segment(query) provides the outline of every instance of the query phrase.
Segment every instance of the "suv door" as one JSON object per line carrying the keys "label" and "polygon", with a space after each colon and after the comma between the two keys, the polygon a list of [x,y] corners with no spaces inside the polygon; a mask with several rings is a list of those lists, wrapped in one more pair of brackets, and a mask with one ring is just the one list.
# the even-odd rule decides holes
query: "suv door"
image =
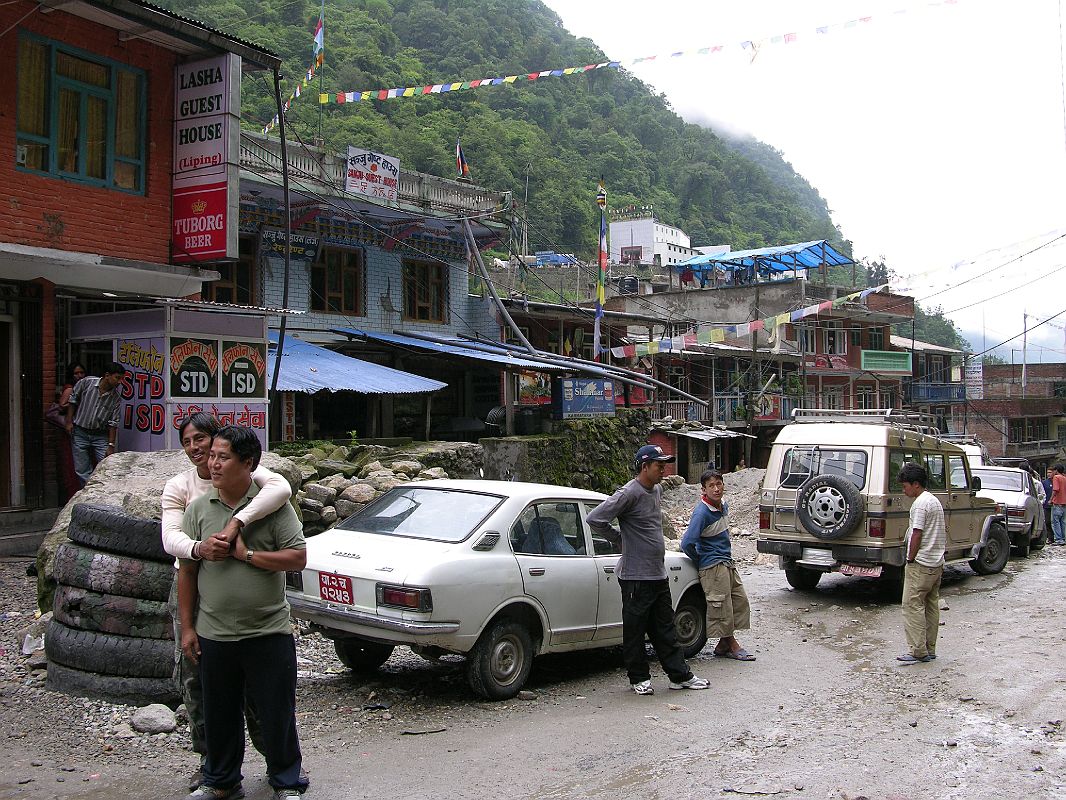
{"label": "suv door", "polygon": [[521,571],[525,592],[539,602],[547,614],[551,645],[590,641],[596,629],[599,590],[596,565],[588,553],[584,524],[578,503],[573,501],[539,501],[530,505],[519,515],[510,532],[510,541]]}
{"label": "suv door", "polygon": [[983,522],[983,511],[976,507],[974,494],[970,490],[972,484],[967,458],[963,455],[948,455],[948,495],[950,506],[950,515],[947,526],[948,542],[948,549],[957,549],[977,542],[980,538]]}

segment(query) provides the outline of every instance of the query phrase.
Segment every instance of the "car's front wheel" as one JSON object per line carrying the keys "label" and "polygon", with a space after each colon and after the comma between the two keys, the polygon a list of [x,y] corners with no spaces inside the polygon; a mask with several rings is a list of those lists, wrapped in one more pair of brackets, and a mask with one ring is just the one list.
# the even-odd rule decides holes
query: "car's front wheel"
{"label": "car's front wheel", "polygon": [[533,640],[527,628],[521,623],[511,620],[504,620],[494,624],[484,632],[467,657],[467,679],[472,690],[480,696],[492,700],[504,700],[515,696],[525,684],[531,670],[534,653]]}
{"label": "car's front wheel", "polygon": [[707,630],[706,607],[702,597],[697,598],[690,594],[681,599],[674,614],[674,623],[678,642],[686,658],[693,658],[701,652],[707,643]]}
{"label": "car's front wheel", "polygon": [[1010,548],[1010,538],[1004,526],[998,523],[993,525],[989,532],[988,539],[977,558],[969,562],[972,569],[979,575],[987,575],[1001,572],[1008,561]]}
{"label": "car's front wheel", "polygon": [[334,646],[338,657],[345,666],[357,673],[368,673],[374,671],[388,660],[394,650],[394,646],[364,640],[352,637],[334,639]]}

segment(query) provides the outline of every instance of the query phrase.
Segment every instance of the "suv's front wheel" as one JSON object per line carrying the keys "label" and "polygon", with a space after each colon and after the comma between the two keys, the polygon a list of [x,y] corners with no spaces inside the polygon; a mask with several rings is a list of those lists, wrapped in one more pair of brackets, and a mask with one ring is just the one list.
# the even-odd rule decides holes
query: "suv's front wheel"
{"label": "suv's front wheel", "polygon": [[1007,563],[1010,552],[1010,539],[1005,527],[1001,524],[997,523],[992,525],[986,542],[977,558],[970,560],[969,565],[978,575],[987,575],[1001,572]]}

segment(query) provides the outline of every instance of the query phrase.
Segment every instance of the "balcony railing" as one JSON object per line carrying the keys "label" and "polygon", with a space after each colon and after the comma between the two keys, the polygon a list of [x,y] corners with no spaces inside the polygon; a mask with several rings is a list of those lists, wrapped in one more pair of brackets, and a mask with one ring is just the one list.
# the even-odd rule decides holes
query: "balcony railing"
{"label": "balcony railing", "polygon": [[1047,440],[1035,440],[1024,442],[1008,442],[1006,449],[1006,455],[1020,457],[1049,456],[1057,454],[1060,448],[1060,442],[1056,439],[1051,439]]}
{"label": "balcony railing", "polygon": [[[398,181],[398,198],[400,203],[415,205],[423,209],[456,212],[485,212],[503,208],[509,200],[509,193],[490,191],[472,184],[401,169]],[[316,147],[303,147],[291,144],[287,148],[287,158],[291,176],[294,182],[306,184],[310,182],[334,194],[342,193],[345,182],[347,164],[346,155],[331,153]],[[280,177],[282,164],[280,142],[277,138],[242,131],[240,147],[240,166],[254,173]],[[374,202],[381,204],[380,198],[375,198]]]}
{"label": "balcony railing", "polygon": [[[716,395],[712,398],[710,408],[690,401],[659,401],[653,410],[657,420],[670,417],[676,420],[689,421],[712,422],[716,424],[743,422],[747,421],[744,411],[744,396],[739,394]],[[763,395],[760,405],[762,413],[756,412],[755,423],[791,419],[792,409],[797,406],[796,399],[774,394]]]}
{"label": "balcony railing", "polygon": [[919,403],[962,402],[966,400],[965,383],[935,383],[915,382],[907,384],[906,393],[908,402]]}

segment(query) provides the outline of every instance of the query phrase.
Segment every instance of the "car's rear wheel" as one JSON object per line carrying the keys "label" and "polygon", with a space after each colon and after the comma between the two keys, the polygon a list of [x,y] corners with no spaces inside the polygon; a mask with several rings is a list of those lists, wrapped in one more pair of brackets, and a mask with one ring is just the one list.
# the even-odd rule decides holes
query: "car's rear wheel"
{"label": "car's rear wheel", "polygon": [[1009,535],[1004,527],[998,523],[993,525],[989,533],[988,539],[977,558],[971,560],[969,564],[976,573],[982,575],[987,575],[1001,572],[1005,566],[1009,557],[1010,545]]}
{"label": "car's rear wheel", "polygon": [[364,640],[352,637],[334,639],[334,646],[338,657],[345,666],[357,673],[366,673],[373,672],[386,662],[394,650],[394,646]]}
{"label": "car's rear wheel", "polygon": [[703,650],[707,642],[707,630],[706,607],[702,596],[698,598],[690,594],[682,598],[674,614],[674,623],[678,642],[686,658],[693,658]]}
{"label": "car's rear wheel", "polygon": [[1015,548],[1016,554],[1023,558],[1028,557],[1033,529],[1035,525],[1035,520],[1022,534],[1019,538],[1019,543]]}
{"label": "car's rear wheel", "polygon": [[512,620],[504,620],[494,624],[484,632],[467,657],[467,679],[472,690],[480,696],[492,700],[504,700],[515,696],[525,684],[531,669],[534,653],[533,640],[527,628],[520,623]]}
{"label": "car's rear wheel", "polygon": [[784,569],[786,580],[792,588],[802,591],[810,591],[816,588],[821,578],[823,573],[819,571],[797,566],[791,566]]}

